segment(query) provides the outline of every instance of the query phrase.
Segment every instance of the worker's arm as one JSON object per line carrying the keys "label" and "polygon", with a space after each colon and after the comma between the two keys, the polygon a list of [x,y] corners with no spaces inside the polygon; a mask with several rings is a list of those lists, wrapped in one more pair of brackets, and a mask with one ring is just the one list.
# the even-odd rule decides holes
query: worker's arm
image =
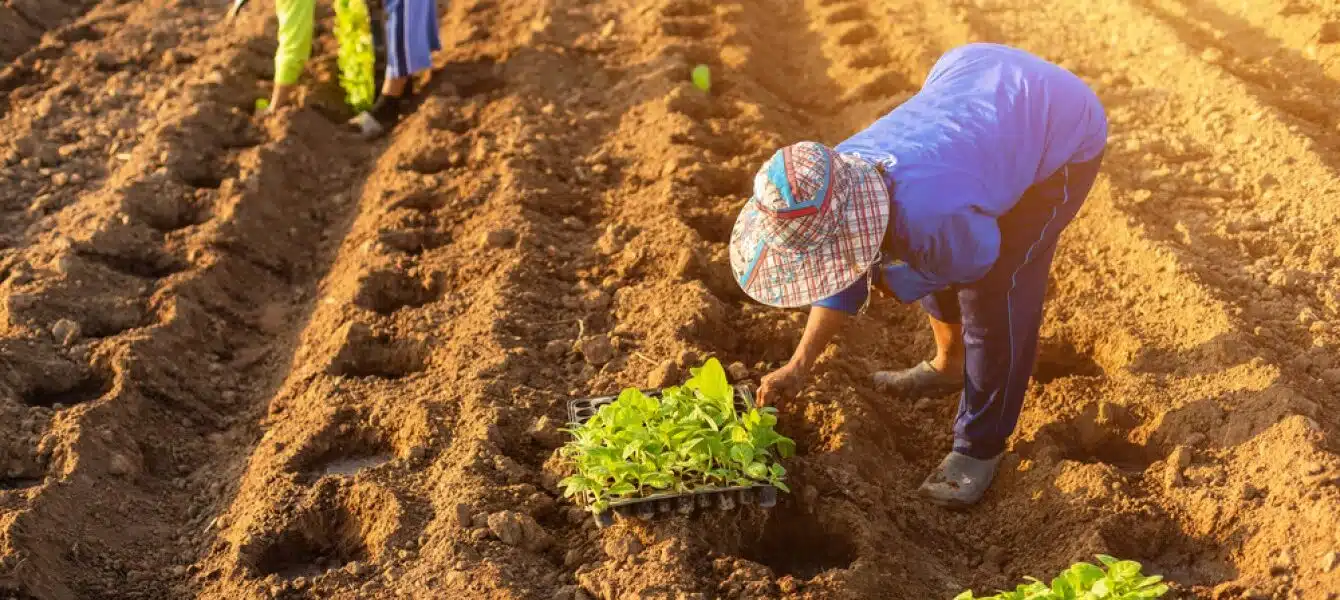
{"label": "worker's arm", "polygon": [[278,47],[275,58],[275,87],[271,102],[272,109],[287,103],[292,90],[302,73],[311,52],[314,23],[315,0],[276,0],[276,12],[278,20]]}
{"label": "worker's arm", "polygon": [[762,378],[757,400],[759,405],[772,404],[794,395],[806,381],[814,363],[846,322],[850,319],[850,315],[846,312],[815,305],[811,309],[804,333],[791,359],[786,365]]}

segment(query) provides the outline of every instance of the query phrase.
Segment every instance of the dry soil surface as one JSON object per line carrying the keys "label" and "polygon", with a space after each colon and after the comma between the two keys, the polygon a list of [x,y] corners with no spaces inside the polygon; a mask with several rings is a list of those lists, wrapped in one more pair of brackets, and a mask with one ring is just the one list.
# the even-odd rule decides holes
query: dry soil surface
{"label": "dry soil surface", "polygon": [[[442,50],[415,113],[377,143],[345,131],[326,6],[301,107],[260,119],[251,106],[269,90],[275,29],[271,2],[258,0],[231,25],[222,0],[8,0],[0,4],[0,531],[0,597],[25,599],[336,598],[881,598],[924,600],[1008,585],[1104,552],[1139,560],[1175,582],[1177,598],[1335,598],[1340,583],[1340,163],[1340,7],[1332,0],[603,0],[463,0],[442,6]],[[1063,64],[1093,84],[1113,122],[1104,173],[1057,255],[1040,358],[1020,427],[993,491],[973,511],[947,512],[916,500],[914,487],[948,448],[955,398],[891,398],[873,390],[871,371],[924,359],[932,344],[915,307],[878,305],[825,356],[815,382],[780,423],[802,450],[788,465],[795,493],[767,513],[752,508],[598,529],[555,490],[566,400],[676,379],[709,354],[756,378],[789,356],[805,315],[748,303],[730,277],[725,242],[757,165],[780,145],[807,138],[834,144],[909,96],[942,51],[978,39],[1016,44]],[[712,66],[710,96],[687,83],[691,66]]]}

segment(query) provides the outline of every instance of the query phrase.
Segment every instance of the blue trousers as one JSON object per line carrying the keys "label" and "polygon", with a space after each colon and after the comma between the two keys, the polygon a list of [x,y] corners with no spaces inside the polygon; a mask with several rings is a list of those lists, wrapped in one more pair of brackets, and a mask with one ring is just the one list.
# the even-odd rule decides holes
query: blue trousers
{"label": "blue trousers", "polygon": [[1012,209],[997,220],[1002,233],[1000,256],[988,274],[974,283],[957,286],[924,298],[920,303],[929,314],[943,322],[962,325],[966,356],[964,371],[965,383],[954,428],[954,450],[980,459],[992,458],[1003,452],[1018,420],[1035,361],[1049,272],[1060,233],[1074,219],[1095,181],[1103,154],[1089,161],[1069,164],[1028,189]]}
{"label": "blue trousers", "polygon": [[386,45],[387,54],[385,78],[392,79],[409,76],[431,68],[433,52],[441,49],[435,0],[386,0],[384,4]]}

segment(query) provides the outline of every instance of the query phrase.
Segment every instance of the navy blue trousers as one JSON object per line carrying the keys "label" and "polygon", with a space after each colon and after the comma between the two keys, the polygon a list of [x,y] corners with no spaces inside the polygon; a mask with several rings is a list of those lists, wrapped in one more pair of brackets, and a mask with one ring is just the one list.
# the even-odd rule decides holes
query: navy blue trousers
{"label": "navy blue trousers", "polygon": [[939,321],[962,325],[966,356],[964,371],[965,383],[954,428],[954,450],[980,459],[991,458],[1003,452],[1018,420],[1035,361],[1050,268],[1060,233],[1074,219],[1095,181],[1103,154],[1087,162],[1072,163],[1027,190],[1016,205],[998,220],[1002,238],[999,259],[983,279],[928,296],[921,301],[923,308]]}

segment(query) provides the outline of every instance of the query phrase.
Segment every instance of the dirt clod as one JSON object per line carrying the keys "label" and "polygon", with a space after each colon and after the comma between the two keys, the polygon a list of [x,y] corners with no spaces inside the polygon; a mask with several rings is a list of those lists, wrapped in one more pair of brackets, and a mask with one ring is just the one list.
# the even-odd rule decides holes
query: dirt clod
{"label": "dirt clod", "polygon": [[498,539],[506,544],[525,548],[532,551],[542,550],[552,544],[552,538],[531,516],[511,511],[502,511],[489,515],[487,522],[489,531]]}
{"label": "dirt clod", "polygon": [[1317,39],[1318,43],[1325,44],[1340,42],[1340,21],[1331,21],[1323,24],[1318,30]]}
{"label": "dirt clod", "polygon": [[662,388],[676,384],[682,380],[682,376],[681,371],[678,366],[674,361],[667,360],[662,362],[648,374],[647,385],[650,388]]}
{"label": "dirt clod", "polygon": [[727,368],[727,372],[732,382],[738,383],[749,379],[750,375],[748,367],[741,362],[732,362]]}
{"label": "dirt clod", "polygon": [[616,561],[622,561],[637,555],[644,549],[643,544],[638,538],[630,533],[624,533],[612,537],[605,542],[603,548],[607,556]]}
{"label": "dirt clod", "polygon": [[491,230],[485,234],[484,241],[485,245],[492,248],[504,248],[513,244],[517,237],[515,230],[505,228]]}
{"label": "dirt clod", "polygon": [[1335,550],[1325,553],[1320,562],[1320,568],[1323,573],[1330,573],[1340,567],[1340,552],[1334,551]]}
{"label": "dirt clod", "polygon": [[81,334],[81,326],[76,322],[69,319],[61,319],[52,326],[52,334],[63,346],[70,346],[77,342]]}
{"label": "dirt clod", "polygon": [[616,352],[608,336],[604,335],[597,335],[581,339],[577,344],[577,351],[582,354],[584,360],[589,364],[595,366],[603,365],[613,360]]}

